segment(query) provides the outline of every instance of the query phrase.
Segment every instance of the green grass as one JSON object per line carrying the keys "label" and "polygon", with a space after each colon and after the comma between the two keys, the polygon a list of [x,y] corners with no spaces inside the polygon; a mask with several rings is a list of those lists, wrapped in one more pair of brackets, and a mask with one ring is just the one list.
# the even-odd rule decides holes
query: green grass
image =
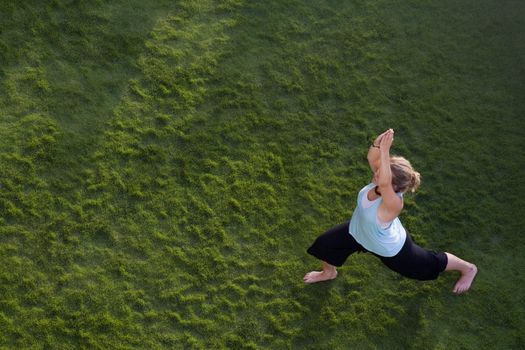
{"label": "green grass", "polygon": [[[525,347],[524,212],[523,194],[525,85],[525,5],[511,0],[447,1],[244,1],[240,0],[122,1],[54,1],[0,6],[0,349],[516,349]],[[433,282],[408,281],[385,268],[375,257],[361,254],[350,257],[335,281],[305,286],[301,276],[319,264],[304,251],[318,234],[351,216],[358,190],[371,179],[365,157],[371,138],[390,126],[396,130],[395,153],[406,156],[422,174],[422,185],[416,197],[407,196],[402,220],[419,244],[454,253],[477,264],[480,271],[471,292],[457,297],[450,292],[457,276],[450,273]]]}

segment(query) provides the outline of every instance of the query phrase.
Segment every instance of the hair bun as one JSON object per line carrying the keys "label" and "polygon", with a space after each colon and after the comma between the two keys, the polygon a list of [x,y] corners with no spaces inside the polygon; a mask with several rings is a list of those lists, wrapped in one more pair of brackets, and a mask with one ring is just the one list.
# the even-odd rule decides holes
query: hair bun
{"label": "hair bun", "polygon": [[411,192],[415,192],[415,190],[419,187],[420,183],[420,173],[416,171],[414,171],[411,175],[411,179],[410,190]]}

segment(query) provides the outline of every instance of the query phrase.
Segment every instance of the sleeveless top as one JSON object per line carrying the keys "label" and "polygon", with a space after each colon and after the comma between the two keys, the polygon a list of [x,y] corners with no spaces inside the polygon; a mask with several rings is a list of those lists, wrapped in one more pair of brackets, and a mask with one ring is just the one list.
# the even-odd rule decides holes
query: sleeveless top
{"label": "sleeveless top", "polygon": [[[400,251],[404,244],[406,239],[406,231],[397,216],[386,228],[382,228],[377,217],[377,210],[382,201],[381,197],[371,202],[372,204],[366,207],[363,206],[363,197],[367,195],[369,190],[376,186],[372,182],[360,190],[357,200],[357,206],[354,211],[349,226],[349,232],[359,244],[360,244],[367,250],[383,257],[390,257],[394,256]],[[402,197],[402,193],[397,193],[398,197]]]}

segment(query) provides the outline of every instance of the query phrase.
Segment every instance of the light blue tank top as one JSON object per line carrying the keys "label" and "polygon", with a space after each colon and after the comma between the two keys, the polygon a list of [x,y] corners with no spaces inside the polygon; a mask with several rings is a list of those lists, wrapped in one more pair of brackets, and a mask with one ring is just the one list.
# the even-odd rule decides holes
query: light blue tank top
{"label": "light blue tank top", "polygon": [[[387,228],[381,228],[378,222],[377,215],[378,208],[382,201],[382,198],[376,199],[370,207],[363,208],[363,196],[367,196],[368,191],[376,186],[372,183],[360,190],[357,200],[357,206],[354,211],[349,226],[349,233],[367,250],[384,257],[391,257],[395,255],[400,251],[404,244],[406,239],[406,232],[397,216]],[[398,196],[402,196],[400,193]]]}

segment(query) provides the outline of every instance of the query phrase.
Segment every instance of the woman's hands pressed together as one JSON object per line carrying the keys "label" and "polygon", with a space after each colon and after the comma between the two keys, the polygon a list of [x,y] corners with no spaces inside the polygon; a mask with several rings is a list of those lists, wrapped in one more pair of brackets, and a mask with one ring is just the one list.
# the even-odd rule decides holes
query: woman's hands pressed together
{"label": "woman's hands pressed together", "polygon": [[393,136],[394,132],[393,129],[388,129],[376,137],[369,150],[367,157],[369,164],[374,174],[380,165],[380,159],[385,150],[388,157],[389,153],[389,150],[393,140]]}
{"label": "woman's hands pressed together", "polygon": [[384,132],[377,136],[373,143],[373,146],[377,148],[380,148],[380,143],[384,135],[386,135],[391,129],[389,129],[385,131]]}
{"label": "woman's hands pressed together", "polygon": [[380,151],[383,153],[389,154],[389,151],[394,139],[394,131],[393,129],[389,129],[379,136],[381,137],[379,145]]}

